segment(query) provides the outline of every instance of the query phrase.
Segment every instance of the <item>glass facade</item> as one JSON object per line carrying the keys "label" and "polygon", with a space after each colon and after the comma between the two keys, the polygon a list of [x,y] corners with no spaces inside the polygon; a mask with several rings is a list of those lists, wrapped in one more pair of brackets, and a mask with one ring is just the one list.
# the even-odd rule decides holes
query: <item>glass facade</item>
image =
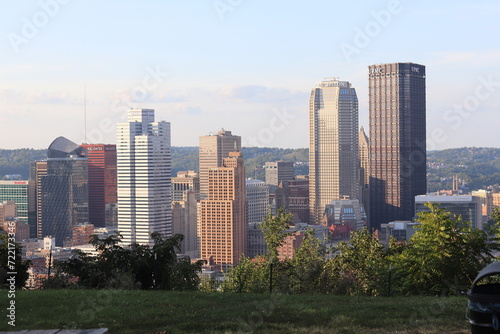
{"label": "glass facade", "polygon": [[46,175],[41,175],[39,179],[40,183],[39,204],[40,202],[40,219],[39,230],[41,234],[39,237],[51,236],[56,238],[56,246],[63,246],[65,242],[71,239],[73,226],[86,223],[88,222],[88,172],[87,151],[83,148],[63,137],[58,137],[51,145],[48,150],[48,155],[46,167]]}
{"label": "glass facade", "polygon": [[425,66],[411,63],[393,63],[391,64],[373,65],[369,66],[369,80],[370,164],[369,168],[370,178],[370,227],[377,229],[383,224],[398,220],[411,220],[414,215],[414,196],[426,193],[426,117]]}
{"label": "glass facade", "polygon": [[36,238],[36,224],[35,201],[34,183],[30,181],[0,181],[0,203],[4,201],[14,201],[17,207],[17,218],[28,223],[30,227],[30,238]]}

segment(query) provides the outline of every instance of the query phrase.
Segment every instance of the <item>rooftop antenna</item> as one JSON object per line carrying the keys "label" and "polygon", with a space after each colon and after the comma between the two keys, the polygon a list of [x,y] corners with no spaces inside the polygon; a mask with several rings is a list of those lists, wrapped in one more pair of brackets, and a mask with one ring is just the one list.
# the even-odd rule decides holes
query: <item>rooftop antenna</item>
{"label": "rooftop antenna", "polygon": [[87,141],[87,118],[86,101],[86,82],[84,85],[84,143],[88,144]]}

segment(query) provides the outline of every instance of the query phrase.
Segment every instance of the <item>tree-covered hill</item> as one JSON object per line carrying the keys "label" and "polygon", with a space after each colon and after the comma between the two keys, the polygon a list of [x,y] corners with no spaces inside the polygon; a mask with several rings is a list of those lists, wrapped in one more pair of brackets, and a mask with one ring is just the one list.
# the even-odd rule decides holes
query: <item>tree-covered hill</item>
{"label": "tree-covered hill", "polygon": [[500,185],[500,148],[482,148],[473,147],[469,148],[459,148],[428,152],[427,156],[428,174],[428,191],[436,191],[440,189],[451,189],[453,175],[457,175],[464,190],[468,191],[478,189],[483,189],[488,186],[495,185]]}
{"label": "tree-covered hill", "polygon": [[10,150],[0,149],[0,179],[5,178],[5,175],[17,174],[21,175],[22,179],[29,179],[29,170],[30,162],[33,161],[42,160],[46,158],[46,150],[26,149],[20,149]]}
{"label": "tree-covered hill", "polygon": [[[429,151],[427,155],[428,169],[428,191],[430,192],[442,189],[451,189],[451,180],[453,175],[457,175],[461,183],[461,187],[468,191],[494,185],[500,185],[500,148],[459,148],[436,151]],[[244,156],[247,176],[263,180],[265,176],[263,165],[268,161],[276,161],[280,160],[296,162],[295,169],[295,174],[308,175],[308,149],[292,149],[245,147],[241,150]],[[46,158],[46,150],[23,149],[9,150],[0,149],[0,179],[5,178],[5,175],[20,174],[24,180],[29,177],[29,165],[31,161],[42,160]],[[172,147],[172,176],[176,175],[177,171],[186,170],[198,170],[198,147]]]}

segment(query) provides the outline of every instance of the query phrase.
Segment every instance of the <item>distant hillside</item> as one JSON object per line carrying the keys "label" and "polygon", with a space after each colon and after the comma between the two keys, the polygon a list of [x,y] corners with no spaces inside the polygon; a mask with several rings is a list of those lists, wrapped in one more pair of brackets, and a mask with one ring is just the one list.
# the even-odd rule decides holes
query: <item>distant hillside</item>
{"label": "distant hillside", "polygon": [[41,160],[46,158],[46,150],[25,149],[21,149],[9,150],[0,149],[0,180],[6,176],[4,175],[20,174],[22,177],[22,179],[29,179],[29,174],[30,162],[33,161]]}
{"label": "distant hillside", "polygon": [[[453,175],[458,175],[464,189],[469,190],[484,188],[493,185],[500,185],[500,148],[473,148],[459,148],[428,152],[428,191],[430,192],[442,189],[451,189],[451,179]],[[251,177],[264,180],[265,176],[263,165],[268,161],[276,161],[280,160],[298,162],[295,166],[295,174],[308,175],[308,149],[292,149],[270,148],[244,147],[242,150],[245,160],[246,171],[247,177]],[[9,174],[20,174],[24,180],[29,177],[29,165],[31,161],[46,159],[46,150],[23,149],[11,150],[0,150],[0,179]],[[176,175],[177,171],[186,170],[198,170],[198,147],[172,147],[172,175]]]}
{"label": "distant hillside", "polygon": [[451,181],[453,175],[457,175],[463,185],[463,189],[467,191],[484,188],[491,185],[500,185],[500,148],[473,148],[459,148],[428,152],[427,156],[428,174],[428,191],[436,191],[440,189],[451,189],[452,184]]}

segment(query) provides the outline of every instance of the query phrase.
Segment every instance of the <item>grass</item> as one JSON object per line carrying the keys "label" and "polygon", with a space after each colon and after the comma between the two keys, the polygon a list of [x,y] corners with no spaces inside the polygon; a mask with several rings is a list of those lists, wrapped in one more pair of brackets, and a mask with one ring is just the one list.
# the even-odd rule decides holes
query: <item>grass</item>
{"label": "grass", "polygon": [[443,333],[454,334],[471,332],[464,315],[467,304],[467,297],[352,297],[321,295],[291,295],[235,294],[189,292],[97,290],[37,290],[33,291],[17,291],[16,296],[16,328],[9,326],[6,319],[6,301],[2,302],[0,330],[50,329],[59,328],[90,328],[107,327],[111,333],[269,333],[306,333],[310,334],[331,333],[426,333]]}

